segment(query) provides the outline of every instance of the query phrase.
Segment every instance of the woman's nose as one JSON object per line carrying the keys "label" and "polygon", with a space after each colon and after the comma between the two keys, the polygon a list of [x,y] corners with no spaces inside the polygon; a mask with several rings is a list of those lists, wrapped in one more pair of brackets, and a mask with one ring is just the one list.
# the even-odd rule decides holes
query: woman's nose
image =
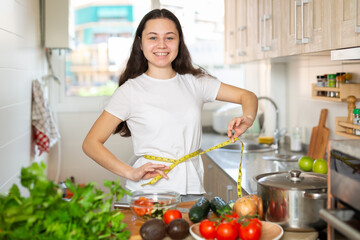
{"label": "woman's nose", "polygon": [[158,47],[163,48],[167,47],[166,46],[166,44],[165,39],[160,39],[158,45]]}

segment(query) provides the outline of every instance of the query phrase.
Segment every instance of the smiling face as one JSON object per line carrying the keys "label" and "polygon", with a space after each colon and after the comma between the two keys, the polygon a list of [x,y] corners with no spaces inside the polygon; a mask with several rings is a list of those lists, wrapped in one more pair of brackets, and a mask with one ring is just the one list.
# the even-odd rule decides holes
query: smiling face
{"label": "smiling face", "polygon": [[168,72],[174,72],[171,64],[173,60],[177,57],[179,46],[179,34],[177,30],[174,22],[166,18],[161,18],[157,19],[152,19],[146,22],[145,28],[142,33],[141,42],[141,48],[145,57],[148,61],[148,73],[155,73],[164,70]]}

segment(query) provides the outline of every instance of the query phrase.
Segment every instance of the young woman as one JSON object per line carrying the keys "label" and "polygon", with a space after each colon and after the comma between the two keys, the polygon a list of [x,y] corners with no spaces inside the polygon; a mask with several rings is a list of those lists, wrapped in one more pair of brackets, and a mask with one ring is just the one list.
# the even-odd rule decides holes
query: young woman
{"label": "young woman", "polygon": [[[191,58],[185,43],[180,23],[174,14],[165,9],[155,9],[146,14],[138,26],[134,40],[131,53],[124,72],[120,76],[119,87],[115,92],[103,112],[94,124],[85,139],[83,145],[84,152],[96,162],[110,171],[120,176],[127,178],[126,188],[132,191],[144,189],[165,190],[176,190],[183,196],[183,200],[195,200],[205,193],[203,185],[203,165],[200,156],[194,157],[178,165],[167,174],[163,172],[169,168],[170,163],[147,160],[142,156],[147,155],[178,159],[199,149],[201,144],[202,127],[201,122],[201,112],[204,103],[216,100],[242,104],[243,115],[231,120],[228,125],[228,136],[232,141],[252,125],[257,113],[257,97],[252,92],[225,84],[206,73],[202,68],[195,68],[192,64]],[[118,133],[122,136],[132,136],[134,152],[138,158],[134,165],[130,166],[121,161],[103,145],[112,133]],[[159,174],[164,177],[153,185],[142,185]]]}

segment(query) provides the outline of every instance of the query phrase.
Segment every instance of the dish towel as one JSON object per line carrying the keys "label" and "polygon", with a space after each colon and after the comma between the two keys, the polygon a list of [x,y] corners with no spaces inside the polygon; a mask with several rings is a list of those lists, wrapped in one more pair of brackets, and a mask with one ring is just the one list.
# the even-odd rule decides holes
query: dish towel
{"label": "dish towel", "polygon": [[34,80],[32,84],[32,124],[34,132],[34,139],[35,143],[38,148],[39,152],[39,156],[44,152],[49,152],[49,149],[59,140],[60,136],[52,115],[52,113],[44,96],[43,88],[41,84],[38,80]]}

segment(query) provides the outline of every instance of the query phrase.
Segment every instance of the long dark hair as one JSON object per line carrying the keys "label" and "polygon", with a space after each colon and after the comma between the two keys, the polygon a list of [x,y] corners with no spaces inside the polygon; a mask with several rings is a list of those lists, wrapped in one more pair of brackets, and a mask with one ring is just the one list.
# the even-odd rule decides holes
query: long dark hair
{"label": "long dark hair", "polygon": [[[191,74],[195,76],[203,75],[208,73],[204,69],[200,67],[196,68],[192,65],[191,57],[188,49],[185,44],[182,29],[179,21],[173,13],[166,9],[154,9],[145,15],[139,24],[134,39],[130,56],[125,69],[120,76],[119,81],[119,86],[125,83],[128,79],[132,79],[137,77],[146,72],[148,68],[148,62],[143,53],[141,49],[141,43],[142,33],[148,20],[164,18],[168,19],[174,22],[176,26],[177,30],[179,34],[179,43],[178,54],[172,63],[172,67],[177,73],[182,74]],[[126,121],[122,121],[115,129],[114,134],[118,133],[124,137],[128,137],[132,135],[127,125]]]}

